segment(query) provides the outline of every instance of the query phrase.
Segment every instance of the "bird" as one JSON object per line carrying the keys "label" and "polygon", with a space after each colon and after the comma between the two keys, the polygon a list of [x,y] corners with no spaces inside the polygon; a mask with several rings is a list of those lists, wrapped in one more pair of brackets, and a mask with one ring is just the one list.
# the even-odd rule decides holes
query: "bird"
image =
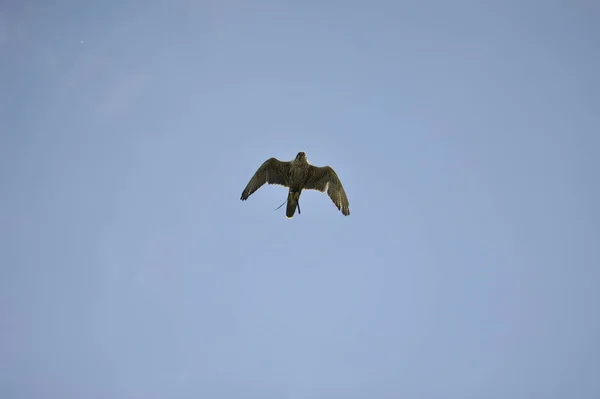
{"label": "bird", "polygon": [[321,192],[326,192],[339,211],[345,216],[350,215],[349,202],[342,184],[334,169],[329,166],[320,167],[309,164],[305,152],[299,152],[292,161],[281,161],[274,157],[268,158],[258,169],[252,177],[243,191],[240,199],[244,201],[266,183],[284,186],[289,188],[287,200],[286,215],[288,219],[293,217],[297,208],[300,215],[299,200],[302,190],[317,190]]}

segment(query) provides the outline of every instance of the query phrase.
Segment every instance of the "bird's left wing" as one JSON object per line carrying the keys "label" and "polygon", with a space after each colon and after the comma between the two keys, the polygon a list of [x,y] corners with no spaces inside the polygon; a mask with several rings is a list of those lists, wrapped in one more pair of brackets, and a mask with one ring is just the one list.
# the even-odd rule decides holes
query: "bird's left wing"
{"label": "bird's left wing", "polygon": [[241,200],[246,200],[252,194],[266,183],[271,184],[275,184],[284,186],[286,185],[286,181],[290,166],[290,162],[279,161],[277,158],[272,157],[262,164],[255,173],[243,191],[241,196]]}
{"label": "bird's left wing", "polygon": [[310,176],[303,189],[311,189],[326,192],[338,209],[346,216],[350,215],[349,202],[342,184],[335,171],[330,166],[318,167],[311,165],[310,164],[309,175]]}

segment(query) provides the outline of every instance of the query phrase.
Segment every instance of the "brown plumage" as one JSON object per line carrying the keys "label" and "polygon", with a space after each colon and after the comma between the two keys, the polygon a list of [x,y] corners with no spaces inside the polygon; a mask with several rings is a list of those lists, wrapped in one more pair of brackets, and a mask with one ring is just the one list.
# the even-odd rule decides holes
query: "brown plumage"
{"label": "brown plumage", "polygon": [[297,207],[300,214],[299,199],[303,189],[311,189],[326,192],[338,209],[346,216],[350,215],[349,204],[345,191],[339,178],[334,170],[330,166],[319,167],[311,165],[307,161],[305,152],[299,152],[293,161],[280,161],[275,158],[270,158],[261,165],[252,177],[241,195],[242,202],[266,183],[284,186],[289,188],[287,201],[286,216],[290,219],[294,214]]}

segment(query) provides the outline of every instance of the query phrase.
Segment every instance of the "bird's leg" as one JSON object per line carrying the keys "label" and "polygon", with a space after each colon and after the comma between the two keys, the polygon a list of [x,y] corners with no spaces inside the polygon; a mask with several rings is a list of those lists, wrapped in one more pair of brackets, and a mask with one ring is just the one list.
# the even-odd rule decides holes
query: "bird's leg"
{"label": "bird's leg", "polygon": [[273,211],[275,211],[279,209],[285,204],[287,203],[287,199],[283,202],[285,203],[283,203],[278,207]]}
{"label": "bird's leg", "polygon": [[297,202],[298,212],[298,214],[302,214],[301,213],[299,202],[299,199]]}

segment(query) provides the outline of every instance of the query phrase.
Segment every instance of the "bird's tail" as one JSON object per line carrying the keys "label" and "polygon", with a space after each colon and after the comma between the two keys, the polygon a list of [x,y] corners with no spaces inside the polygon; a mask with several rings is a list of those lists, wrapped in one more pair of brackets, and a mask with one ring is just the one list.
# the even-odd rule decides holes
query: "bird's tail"
{"label": "bird's tail", "polygon": [[286,213],[287,218],[292,218],[294,215],[297,207],[300,214],[299,202],[300,192],[293,192],[291,189],[288,194]]}

